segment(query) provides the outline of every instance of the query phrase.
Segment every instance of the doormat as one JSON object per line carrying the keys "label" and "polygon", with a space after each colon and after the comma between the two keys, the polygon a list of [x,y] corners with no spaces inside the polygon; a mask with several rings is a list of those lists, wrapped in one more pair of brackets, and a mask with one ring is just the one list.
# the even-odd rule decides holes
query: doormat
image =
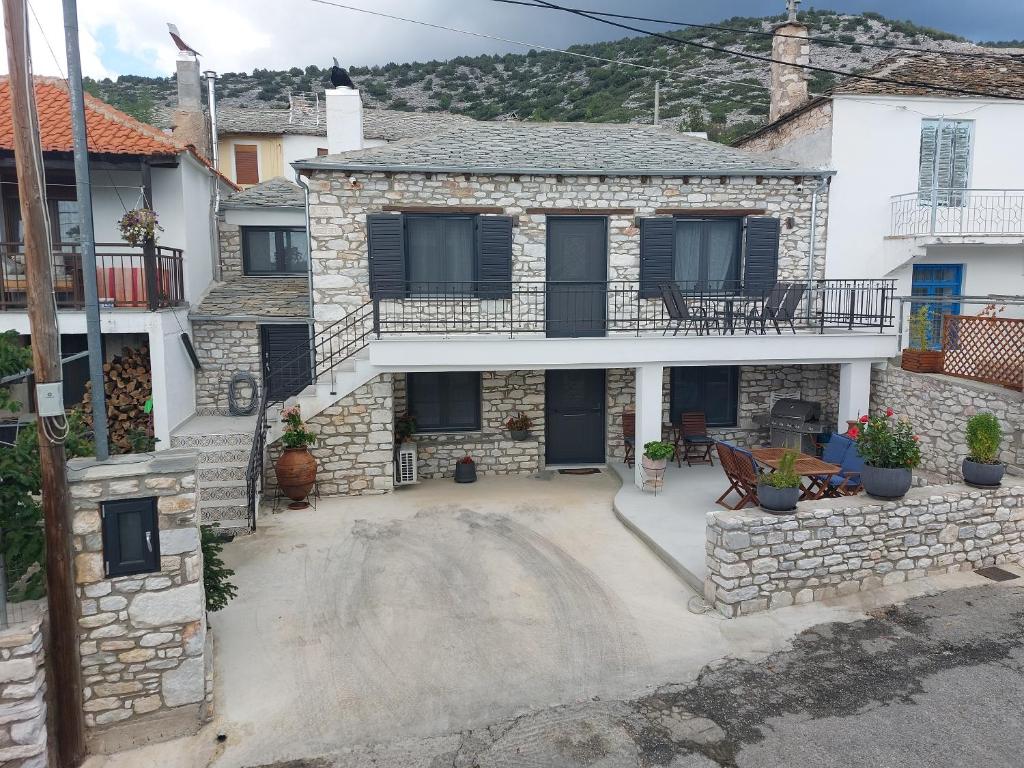
{"label": "doormat", "polygon": [[995,566],[978,569],[975,572],[976,574],[997,582],[1013,580],[1019,578],[1018,575],[1004,569]]}
{"label": "doormat", "polygon": [[602,471],[597,468],[579,468],[577,469],[562,469],[558,470],[559,474],[566,475],[587,475],[598,474]]}

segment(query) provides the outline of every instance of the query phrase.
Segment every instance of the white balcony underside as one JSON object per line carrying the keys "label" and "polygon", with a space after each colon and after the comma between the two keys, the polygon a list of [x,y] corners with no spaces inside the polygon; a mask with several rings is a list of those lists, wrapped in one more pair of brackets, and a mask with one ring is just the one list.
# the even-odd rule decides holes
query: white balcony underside
{"label": "white balcony underside", "polygon": [[380,372],[573,368],[614,368],[656,364],[671,366],[783,364],[820,364],[885,360],[898,354],[898,338],[889,328],[886,333],[867,330],[840,332],[782,334],[719,336],[624,335],[595,338],[547,338],[540,336],[518,335],[514,338],[499,335],[389,336],[369,343],[369,363]]}

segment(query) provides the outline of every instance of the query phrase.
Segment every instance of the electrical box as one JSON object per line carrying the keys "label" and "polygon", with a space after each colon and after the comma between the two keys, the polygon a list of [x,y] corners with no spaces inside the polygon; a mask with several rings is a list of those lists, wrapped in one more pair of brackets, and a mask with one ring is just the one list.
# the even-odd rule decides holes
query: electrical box
{"label": "electrical box", "polygon": [[65,413],[62,382],[36,384],[36,402],[37,414],[41,417],[50,417],[61,416]]}

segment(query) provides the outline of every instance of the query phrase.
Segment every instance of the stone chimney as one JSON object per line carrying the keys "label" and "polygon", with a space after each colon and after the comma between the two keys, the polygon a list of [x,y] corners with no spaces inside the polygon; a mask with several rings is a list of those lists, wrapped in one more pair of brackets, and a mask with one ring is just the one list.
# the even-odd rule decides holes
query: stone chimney
{"label": "stone chimney", "polygon": [[804,104],[809,99],[808,86],[808,76],[800,66],[809,64],[810,54],[809,42],[805,40],[809,33],[808,27],[797,20],[796,9],[799,0],[788,0],[789,18],[774,28],[771,58],[785,63],[774,63],[770,64],[771,84],[769,122],[774,121]]}
{"label": "stone chimney", "polygon": [[173,117],[173,136],[184,143],[194,145],[198,152],[207,157],[211,157],[212,153],[210,128],[207,117],[202,108],[202,89],[199,60],[196,55],[186,51],[180,51],[177,60],[177,108]]}
{"label": "stone chimney", "polygon": [[363,121],[361,97],[358,89],[339,86],[325,91],[326,103],[326,121],[328,145],[328,152],[332,154],[363,148]]}

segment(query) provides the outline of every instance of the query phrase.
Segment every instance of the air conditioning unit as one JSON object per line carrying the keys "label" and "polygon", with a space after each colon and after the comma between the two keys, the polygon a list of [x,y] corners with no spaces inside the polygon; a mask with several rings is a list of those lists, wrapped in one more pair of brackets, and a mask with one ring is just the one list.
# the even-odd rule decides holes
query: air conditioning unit
{"label": "air conditioning unit", "polygon": [[394,485],[404,485],[413,484],[418,482],[417,470],[417,452],[415,443],[401,443],[399,447],[395,462],[394,475]]}

